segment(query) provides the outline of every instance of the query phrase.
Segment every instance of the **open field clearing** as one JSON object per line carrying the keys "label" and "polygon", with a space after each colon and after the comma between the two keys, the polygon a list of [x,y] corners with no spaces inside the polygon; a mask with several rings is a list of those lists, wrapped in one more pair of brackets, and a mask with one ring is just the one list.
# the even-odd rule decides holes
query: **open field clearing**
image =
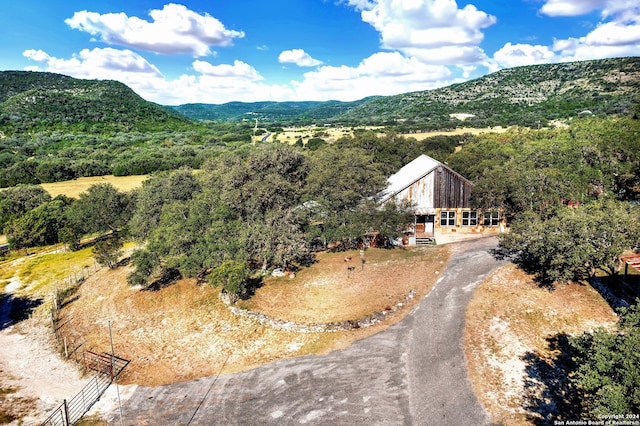
{"label": "open field clearing", "polygon": [[74,180],[51,183],[44,183],[40,185],[53,197],[60,195],[65,195],[69,197],[76,198],[83,192],[87,190],[91,185],[105,183],[109,183],[122,192],[127,192],[142,186],[143,181],[147,179],[148,175],[126,176],[118,176],[106,175],[108,176],[86,177],[82,177]]}
{"label": "open field clearing", "polygon": [[305,142],[314,137],[318,137],[324,139],[327,143],[332,143],[343,137],[349,137],[353,136],[353,128],[349,127],[328,127],[324,128],[316,127],[290,127],[283,129],[283,132],[274,132],[267,140],[267,142],[279,141],[280,142],[290,144],[295,144],[298,139],[302,139]]}
{"label": "open field clearing", "polygon": [[456,136],[460,135],[467,134],[477,135],[485,133],[502,133],[507,132],[508,128],[501,127],[497,127],[487,128],[459,128],[454,130],[448,131],[434,131],[426,132],[406,133],[402,133],[401,136],[407,137],[412,137],[418,140],[422,140],[426,139],[430,137],[441,136]]}
{"label": "open field clearing", "polygon": [[[539,287],[532,278],[511,264],[504,267],[480,285],[467,309],[465,335],[465,347],[471,378],[476,394],[496,424],[521,425],[540,424],[542,405],[554,406],[549,396],[542,393],[545,384],[556,379],[552,359],[560,353],[549,341],[556,335],[575,335],[601,326],[610,327],[615,325],[617,317],[605,300],[590,286],[575,284],[559,285],[553,292]],[[544,402],[533,407],[529,399],[537,399]]]}
{"label": "open field clearing", "polygon": [[[321,138],[330,144],[343,137],[353,137],[355,128],[345,127],[328,127],[324,128],[312,127],[305,127],[295,128],[285,128],[283,132],[274,132],[268,137],[267,142],[277,141],[290,144],[295,144],[297,140],[302,139],[305,143],[310,139],[316,137]],[[488,128],[460,128],[448,131],[437,131],[406,133],[400,133],[399,135],[407,138],[412,137],[418,140],[422,140],[430,137],[441,136],[455,136],[465,134],[469,134],[476,135],[484,133],[505,133],[509,128],[498,127]],[[370,126],[357,129],[376,130],[384,129],[382,127],[376,127]]]}

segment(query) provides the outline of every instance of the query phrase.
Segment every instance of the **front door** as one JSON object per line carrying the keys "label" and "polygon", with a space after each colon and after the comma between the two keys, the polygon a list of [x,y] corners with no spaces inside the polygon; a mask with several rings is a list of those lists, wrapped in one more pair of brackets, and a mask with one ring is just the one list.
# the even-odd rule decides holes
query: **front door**
{"label": "front door", "polygon": [[425,224],[425,234],[428,236],[433,237],[434,235],[434,231],[435,215],[428,215]]}

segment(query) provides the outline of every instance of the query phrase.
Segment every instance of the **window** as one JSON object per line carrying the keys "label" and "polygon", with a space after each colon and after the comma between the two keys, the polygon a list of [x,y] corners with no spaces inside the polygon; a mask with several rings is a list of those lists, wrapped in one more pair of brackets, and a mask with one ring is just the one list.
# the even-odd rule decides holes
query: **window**
{"label": "window", "polygon": [[440,226],[455,226],[456,222],[456,212],[454,211],[441,211],[440,216]]}
{"label": "window", "polygon": [[500,222],[500,213],[497,211],[494,211],[490,212],[485,212],[484,214],[484,218],[483,225],[486,226],[499,226]]}
{"label": "window", "polygon": [[477,226],[478,222],[477,217],[477,212],[475,211],[463,211],[462,214],[462,226]]}

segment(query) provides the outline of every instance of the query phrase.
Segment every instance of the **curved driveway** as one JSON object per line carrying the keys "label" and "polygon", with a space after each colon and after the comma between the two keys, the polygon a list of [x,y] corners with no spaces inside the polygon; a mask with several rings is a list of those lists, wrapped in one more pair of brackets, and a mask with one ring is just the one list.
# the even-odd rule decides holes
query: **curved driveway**
{"label": "curved driveway", "polygon": [[[477,285],[500,265],[489,252],[496,246],[496,239],[490,238],[453,244],[454,252],[447,268],[431,293],[403,320],[385,331],[354,343],[347,348],[324,355],[315,355],[283,360],[265,365],[251,371],[152,388],[139,387],[122,402],[125,425],[292,425],[300,424],[331,425],[480,425],[490,421],[473,393],[468,379],[463,344],[465,309]],[[119,424],[119,412],[115,409],[104,417]]]}

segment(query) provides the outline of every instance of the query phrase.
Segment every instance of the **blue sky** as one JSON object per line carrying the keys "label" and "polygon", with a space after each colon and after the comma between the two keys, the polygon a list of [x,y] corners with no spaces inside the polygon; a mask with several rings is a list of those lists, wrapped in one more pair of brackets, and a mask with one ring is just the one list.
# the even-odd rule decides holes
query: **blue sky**
{"label": "blue sky", "polygon": [[185,0],[173,2],[149,0],[64,0],[11,0],[0,5],[0,70],[31,70],[55,72],[81,78],[120,80],[148,100],[167,105],[201,102],[218,104],[232,101],[355,100],[374,95],[388,95],[432,89],[475,78],[500,69],[523,65],[640,55],[640,2],[633,0],[319,0]]}

